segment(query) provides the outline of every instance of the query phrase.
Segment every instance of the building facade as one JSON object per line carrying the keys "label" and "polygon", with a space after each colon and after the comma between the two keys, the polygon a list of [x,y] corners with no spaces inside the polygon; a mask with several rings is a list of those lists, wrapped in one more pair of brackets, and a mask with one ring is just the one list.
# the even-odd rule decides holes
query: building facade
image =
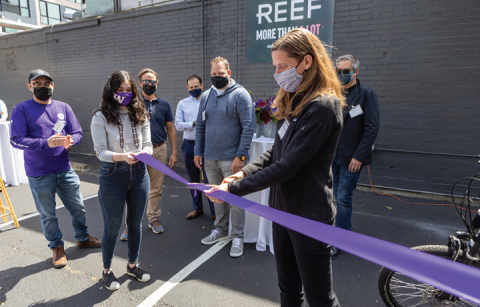
{"label": "building facade", "polygon": [[19,31],[33,29],[68,21],[63,17],[65,12],[72,11],[81,12],[81,0],[0,0],[0,30],[0,34],[13,33]]}

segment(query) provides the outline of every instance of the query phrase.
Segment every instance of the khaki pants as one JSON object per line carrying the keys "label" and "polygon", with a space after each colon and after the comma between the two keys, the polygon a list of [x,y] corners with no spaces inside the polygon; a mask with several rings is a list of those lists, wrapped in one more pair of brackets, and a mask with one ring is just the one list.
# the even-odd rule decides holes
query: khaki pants
{"label": "khaki pants", "polygon": [[[150,187],[149,198],[146,212],[150,223],[156,220],[160,217],[161,213],[161,208],[162,192],[165,175],[164,174],[149,166],[147,168],[150,178]],[[158,147],[154,148],[152,156],[159,161],[167,165],[167,146],[164,142],[164,144]]]}

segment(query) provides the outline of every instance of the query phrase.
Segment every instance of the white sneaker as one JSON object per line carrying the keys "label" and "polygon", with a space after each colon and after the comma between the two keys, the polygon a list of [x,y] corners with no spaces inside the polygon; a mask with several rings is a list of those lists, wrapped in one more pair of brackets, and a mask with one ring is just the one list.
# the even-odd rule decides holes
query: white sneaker
{"label": "white sneaker", "polygon": [[239,238],[234,238],[232,241],[232,246],[230,252],[230,256],[233,257],[238,257],[242,256],[243,252],[244,242],[243,244],[243,239]]}
{"label": "white sneaker", "polygon": [[220,233],[217,229],[214,229],[209,236],[208,236],[201,240],[201,243],[205,245],[211,245],[216,243],[222,240],[224,240],[228,239],[228,234],[224,234]]}
{"label": "white sneaker", "polygon": [[111,291],[115,291],[119,289],[120,285],[118,281],[114,275],[112,271],[113,270],[108,270],[107,273],[103,273],[103,270],[102,273],[102,277],[105,288]]}

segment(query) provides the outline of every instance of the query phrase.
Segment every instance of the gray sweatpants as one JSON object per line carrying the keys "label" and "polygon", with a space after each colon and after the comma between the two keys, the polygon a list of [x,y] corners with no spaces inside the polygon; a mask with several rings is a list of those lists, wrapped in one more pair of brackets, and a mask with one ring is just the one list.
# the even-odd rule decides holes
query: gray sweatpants
{"label": "gray sweatpants", "polygon": [[[216,203],[215,201],[214,206],[215,206],[216,218],[213,226],[220,232],[224,234],[228,234],[228,222],[231,214],[231,222],[232,226],[231,237],[238,238],[243,238],[244,234],[245,214],[244,210],[228,203]],[[210,184],[218,185],[221,184],[222,180],[232,174],[231,167],[233,160],[214,160],[204,159],[204,166]]]}

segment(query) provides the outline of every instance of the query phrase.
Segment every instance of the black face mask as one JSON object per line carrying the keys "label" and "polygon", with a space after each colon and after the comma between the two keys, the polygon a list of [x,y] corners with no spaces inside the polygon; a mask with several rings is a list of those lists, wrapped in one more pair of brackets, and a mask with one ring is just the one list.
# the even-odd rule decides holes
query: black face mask
{"label": "black face mask", "polygon": [[227,77],[215,76],[216,77],[211,77],[211,81],[215,88],[219,89],[223,88],[228,84],[229,80]]}
{"label": "black face mask", "polygon": [[42,101],[46,101],[49,100],[53,93],[53,88],[41,87],[40,88],[34,87],[34,96],[38,99]]}
{"label": "black face mask", "polygon": [[143,92],[147,95],[149,96],[154,94],[156,91],[156,85],[150,85],[146,84],[148,85],[143,85]]}

